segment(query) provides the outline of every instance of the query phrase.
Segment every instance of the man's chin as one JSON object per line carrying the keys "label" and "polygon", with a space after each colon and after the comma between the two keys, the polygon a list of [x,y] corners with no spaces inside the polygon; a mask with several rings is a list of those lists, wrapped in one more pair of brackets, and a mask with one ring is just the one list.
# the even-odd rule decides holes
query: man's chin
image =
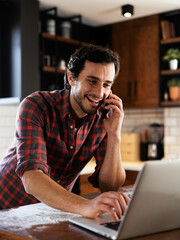
{"label": "man's chin", "polygon": [[96,106],[94,106],[87,104],[87,106],[80,104],[79,105],[79,106],[84,113],[91,115],[96,114],[97,110],[99,109],[100,105]]}
{"label": "man's chin", "polygon": [[86,110],[86,114],[92,115],[96,113],[97,112],[97,108],[96,110],[88,110],[90,111]]}
{"label": "man's chin", "polygon": [[91,109],[93,108],[89,109],[84,109],[83,111],[87,114],[91,115],[96,114],[97,110],[99,107],[97,108],[98,107],[95,108]]}

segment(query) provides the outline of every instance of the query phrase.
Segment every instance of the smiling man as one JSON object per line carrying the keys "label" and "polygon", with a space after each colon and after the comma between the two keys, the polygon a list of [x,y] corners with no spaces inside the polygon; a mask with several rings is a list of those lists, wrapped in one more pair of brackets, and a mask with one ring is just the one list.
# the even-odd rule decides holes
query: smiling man
{"label": "smiling man", "polygon": [[[93,45],[89,45],[76,50],[70,59],[66,76],[66,89],[60,91],[46,92],[41,91],[33,93],[23,100],[19,107],[17,119],[16,135],[12,145],[0,163],[0,209],[9,208],[41,201],[52,207],[62,210],[80,214],[87,217],[93,218],[104,212],[108,212],[117,221],[123,214],[128,203],[129,199],[125,194],[116,192],[123,183],[125,179],[125,172],[122,164],[120,148],[121,136],[121,129],[124,115],[122,103],[121,99],[112,93],[111,88],[116,77],[119,71],[119,59],[117,54],[109,49]],[[87,200],[80,196],[73,194],[71,190],[75,182],[81,171],[94,155],[96,162],[96,168],[89,180],[94,187],[99,187],[103,193],[91,200]],[[103,114],[104,109],[110,110],[104,119]]]}

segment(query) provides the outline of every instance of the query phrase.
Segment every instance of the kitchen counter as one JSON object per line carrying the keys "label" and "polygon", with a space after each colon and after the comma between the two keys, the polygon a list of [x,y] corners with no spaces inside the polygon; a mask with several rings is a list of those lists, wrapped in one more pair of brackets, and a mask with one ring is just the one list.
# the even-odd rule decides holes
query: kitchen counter
{"label": "kitchen counter", "polygon": [[140,171],[145,163],[145,161],[142,161],[138,160],[140,161],[129,162],[127,161],[123,162],[123,163],[125,170],[134,171]]}
{"label": "kitchen counter", "polygon": [[[18,239],[25,240],[29,239],[46,240],[72,239],[76,240],[83,239],[89,240],[98,239],[107,239],[105,238],[90,232],[86,230],[80,229],[72,224],[68,222],[69,218],[74,218],[80,215],[55,209],[50,207],[43,203],[36,203],[9,209],[0,210],[0,239],[3,240],[11,239],[12,240]],[[133,189],[133,186],[129,186],[120,189],[121,192],[131,193]],[[88,199],[92,199],[101,193],[100,192],[94,193],[82,196]]]}
{"label": "kitchen counter", "polygon": [[[145,163],[145,162],[138,160],[140,161],[129,162],[127,161],[123,162],[123,163],[125,170],[134,171],[140,171],[143,166]],[[81,175],[90,174],[94,172],[94,169],[96,165],[95,162],[94,158],[93,160],[90,161],[81,172]]]}
{"label": "kitchen counter", "polygon": [[[107,240],[107,238],[101,236],[76,226],[68,222],[68,218],[72,218],[78,215],[54,209],[42,203],[38,203],[9,209],[0,211],[0,239],[3,240],[11,239],[12,240],[26,240],[30,239],[43,240],[61,240],[59,239],[68,240],[77,240],[81,239],[92,240],[98,239],[99,240]],[[180,234],[180,229],[176,229],[178,230],[169,231],[155,234],[143,237],[133,238],[135,240],[149,240],[147,239],[156,240],[164,240],[168,239],[175,240],[179,240]],[[126,192],[132,190],[133,185],[131,188],[122,188],[121,190]],[[91,194],[86,196],[87,198],[91,199],[94,195]]]}

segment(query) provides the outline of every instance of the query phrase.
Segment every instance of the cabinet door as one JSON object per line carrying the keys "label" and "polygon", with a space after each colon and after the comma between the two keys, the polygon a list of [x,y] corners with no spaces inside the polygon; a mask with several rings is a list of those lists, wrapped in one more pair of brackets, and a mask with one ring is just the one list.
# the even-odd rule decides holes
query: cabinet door
{"label": "cabinet door", "polygon": [[126,30],[125,34],[121,34],[121,25],[116,24],[118,25],[113,25],[113,37],[112,35],[113,46],[112,46],[115,51],[119,53],[120,57],[120,72],[113,86],[113,92],[123,99],[124,102],[131,101],[133,97],[132,92],[132,80],[133,82],[132,75],[130,69],[130,63],[132,60],[130,52],[131,52],[129,43],[130,35],[130,31]]}
{"label": "cabinet door", "polygon": [[112,30],[112,45],[113,49],[119,53],[121,60],[121,68],[120,73],[114,84],[113,88],[113,92],[122,98],[125,107],[158,107],[159,103],[159,25],[158,16],[152,16],[150,17],[142,18],[135,20],[131,20],[126,22],[114,24]]}

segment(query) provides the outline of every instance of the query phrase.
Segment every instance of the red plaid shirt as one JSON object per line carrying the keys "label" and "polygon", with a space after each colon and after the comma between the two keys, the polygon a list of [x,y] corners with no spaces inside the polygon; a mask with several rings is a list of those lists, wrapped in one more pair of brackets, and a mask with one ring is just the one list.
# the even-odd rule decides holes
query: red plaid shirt
{"label": "red plaid shirt", "polygon": [[11,147],[5,156],[0,162],[0,209],[9,208],[37,202],[37,199],[25,192],[20,176],[21,177],[25,171],[39,169],[49,176],[55,181],[65,188],[70,191],[81,171],[91,158],[94,156],[96,160],[96,167],[95,171],[89,179],[94,187],[98,187],[98,176],[105,154],[107,142],[107,137],[101,117],[101,113],[100,108],[96,114],[87,116],[75,134],[75,121],[71,118],[69,102],[69,91],[63,89],[62,91],[44,92],[36,92],[27,97],[20,105],[17,117],[17,123],[16,136]]}

